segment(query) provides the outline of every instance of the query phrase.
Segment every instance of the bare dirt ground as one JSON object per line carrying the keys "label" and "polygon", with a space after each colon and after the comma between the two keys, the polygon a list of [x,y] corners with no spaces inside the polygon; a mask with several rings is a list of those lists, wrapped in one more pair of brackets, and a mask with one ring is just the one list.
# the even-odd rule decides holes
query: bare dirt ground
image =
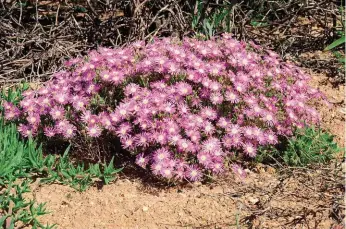
{"label": "bare dirt ground", "polygon": [[[34,183],[32,187],[33,191],[30,195],[39,202],[47,202],[47,207],[52,213],[42,217],[42,222],[58,224],[58,228],[69,229],[87,229],[96,228],[100,229],[127,228],[273,228],[331,228],[338,229],[344,227],[345,207],[343,199],[344,189],[344,173],[340,158],[327,166],[319,166],[315,168],[302,168],[272,167],[264,165],[250,166],[246,180],[240,180],[231,173],[225,175],[217,182],[206,184],[193,184],[182,187],[178,186],[167,188],[160,188],[147,185],[139,179],[122,177],[113,184],[104,186],[101,190],[94,186],[85,192],[80,193],[71,188],[57,184],[40,186]],[[315,75],[311,84],[316,87],[320,88],[334,105],[331,109],[324,105],[316,104],[322,116],[322,126],[332,132],[341,146],[345,146],[344,142],[345,132],[345,115],[344,86],[332,88],[325,77]]]}

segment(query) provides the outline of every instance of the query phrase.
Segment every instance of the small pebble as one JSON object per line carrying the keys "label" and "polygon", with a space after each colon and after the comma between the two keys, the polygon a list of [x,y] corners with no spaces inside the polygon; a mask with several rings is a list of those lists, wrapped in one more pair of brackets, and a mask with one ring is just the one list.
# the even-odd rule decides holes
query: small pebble
{"label": "small pebble", "polygon": [[255,204],[259,202],[259,199],[254,197],[249,197],[248,199],[250,203]]}

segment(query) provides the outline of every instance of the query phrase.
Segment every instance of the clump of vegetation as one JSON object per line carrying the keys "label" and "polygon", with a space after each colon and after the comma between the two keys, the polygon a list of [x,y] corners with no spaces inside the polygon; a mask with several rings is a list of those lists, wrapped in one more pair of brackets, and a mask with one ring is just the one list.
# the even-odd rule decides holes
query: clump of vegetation
{"label": "clump of vegetation", "polygon": [[[86,169],[82,163],[76,165],[68,158],[69,146],[61,157],[51,155],[43,156],[42,147],[38,145],[34,139],[30,138],[25,141],[20,139],[16,124],[12,123],[5,124],[3,118],[0,117],[0,227],[6,229],[15,228],[21,225],[25,226],[30,225],[34,228],[50,229],[56,227],[53,225],[42,225],[39,221],[38,217],[47,213],[44,203],[38,204],[34,201],[25,199],[22,194],[30,192],[29,184],[33,177],[40,178],[40,182],[45,183],[49,183],[56,182],[68,185],[80,191],[84,191],[96,181],[107,184],[116,178],[116,174],[122,169],[115,169],[113,165],[113,159],[108,165],[98,164],[90,164]],[[17,87],[5,90],[0,93],[0,97],[17,104],[22,98],[21,93],[29,88],[25,83]],[[0,106],[1,111],[4,108]]]}
{"label": "clump of vegetation", "polygon": [[[43,225],[39,222],[37,217],[46,214],[45,204],[37,204],[33,201],[27,201],[22,195],[30,191],[28,178],[32,175],[31,172],[37,169],[33,162],[39,151],[36,149],[36,145],[31,139],[26,143],[20,140],[18,134],[16,127],[14,124],[4,126],[3,122],[0,118],[0,228],[15,228],[19,222],[25,225],[31,225],[35,228],[52,228],[55,226]],[[21,181],[16,180],[20,177]]]}
{"label": "clump of vegetation", "polygon": [[282,157],[285,162],[290,165],[299,166],[304,166],[309,164],[318,163],[325,163],[331,160],[335,155],[337,153],[341,151],[337,144],[334,140],[334,136],[327,132],[323,131],[319,128],[311,126],[300,130],[297,130],[294,136],[288,139],[287,146],[283,153]]}
{"label": "clump of vegetation", "polygon": [[25,226],[30,225],[34,228],[50,229],[55,228],[55,225],[44,225],[40,223],[38,217],[44,215],[48,213],[45,207],[45,203],[38,204],[31,200],[29,201],[24,198],[22,194],[30,192],[29,183],[27,180],[18,184],[11,182],[8,183],[5,188],[1,188],[0,201],[0,228],[10,229],[17,228],[20,224]]}
{"label": "clump of vegetation", "polygon": [[343,18],[341,21],[342,25],[341,29],[337,30],[336,33],[340,37],[327,46],[324,50],[327,51],[333,50],[333,54],[337,57],[339,62],[345,64],[345,54],[341,52],[334,50],[341,46],[343,46],[343,51],[344,53],[345,45],[345,32],[344,28],[345,20],[345,12],[344,7],[341,6],[339,9],[340,13]]}
{"label": "clump of vegetation", "polygon": [[196,11],[192,18],[192,29],[196,32],[198,37],[210,39],[216,35],[217,31],[229,32],[231,32],[231,25],[232,5],[224,5],[221,7],[215,7],[207,16],[205,11],[207,10],[208,5],[205,5],[203,1],[199,0],[196,3]]}
{"label": "clump of vegetation", "polygon": [[119,138],[123,148],[137,156],[137,164],[144,168],[150,168],[153,173],[171,180],[187,179],[191,181],[201,180],[204,174],[217,174],[223,171],[230,155],[242,155],[249,158],[255,158],[259,147],[276,145],[280,136],[291,136],[296,128],[304,128],[304,123],[313,124],[319,121],[318,112],[307,104],[312,99],[324,98],[323,94],[308,85],[309,76],[296,66],[282,61],[277,54],[252,43],[248,44],[235,40],[227,33],[221,38],[204,41],[188,38],[181,40],[167,38],[155,40],[147,44],[143,42],[136,42],[127,47],[115,49],[101,48],[97,51],[91,51],[87,57],[74,59],[67,62],[65,70],[57,73],[53,79],[37,90],[28,90],[23,93],[24,98],[17,106],[8,102],[4,102],[6,120],[19,122],[18,131],[25,137],[42,136],[72,140],[77,138],[90,139],[99,139],[112,134]]}
{"label": "clump of vegetation", "polygon": [[14,228],[15,224],[20,223],[27,225],[31,225],[35,228],[53,228],[53,226],[39,224],[37,217],[47,213],[45,209],[45,204],[37,204],[33,201],[28,201],[24,199],[22,194],[30,191],[28,184],[35,177],[39,177],[41,183],[51,183],[56,182],[71,186],[79,191],[84,191],[91,185],[97,181],[107,184],[116,178],[116,174],[122,169],[115,169],[113,165],[113,159],[108,165],[90,164],[86,169],[83,164],[74,165],[68,157],[69,147],[65,152],[63,156],[59,158],[56,156],[50,155],[44,156],[42,152],[42,148],[37,146],[36,142],[32,139],[25,141],[20,140],[18,134],[17,129],[15,124],[4,125],[0,120],[0,215],[0,225],[6,228]]}
{"label": "clump of vegetation", "polygon": [[38,176],[42,178],[41,182],[50,183],[57,182],[69,185],[80,191],[85,191],[96,179],[107,184],[115,179],[115,175],[122,169],[115,169],[113,165],[113,159],[108,165],[94,164],[90,164],[87,168],[82,164],[74,165],[68,157],[69,147],[66,150],[64,154],[60,157],[53,155],[43,156],[42,147],[37,145],[37,143],[31,138],[27,141],[20,140],[18,134],[15,124],[5,125],[0,121],[0,178],[4,181],[0,182],[3,184],[7,181],[12,181],[18,178],[29,178],[32,176]]}
{"label": "clump of vegetation", "polygon": [[256,158],[257,161],[263,162],[263,161],[275,159],[285,163],[286,165],[295,166],[306,166],[310,164],[321,163],[326,163],[333,159],[337,153],[339,153],[342,149],[338,147],[337,143],[334,140],[334,136],[318,127],[311,126],[300,129],[297,129],[292,136],[284,139],[278,147],[271,147],[261,148],[257,157]]}

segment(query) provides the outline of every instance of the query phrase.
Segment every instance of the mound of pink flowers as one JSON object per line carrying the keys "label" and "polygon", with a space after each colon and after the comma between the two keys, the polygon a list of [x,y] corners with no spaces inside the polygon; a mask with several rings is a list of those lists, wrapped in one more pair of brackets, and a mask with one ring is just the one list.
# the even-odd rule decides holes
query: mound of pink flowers
{"label": "mound of pink flowers", "polygon": [[[224,34],[222,38],[206,41],[186,38],[182,41],[168,38],[158,39],[148,43],[136,42],[129,46],[115,49],[101,48],[97,51],[91,51],[88,56],[67,61],[65,70],[55,74],[54,78],[39,89],[26,91],[18,108],[9,103],[4,103],[6,119],[20,121],[19,132],[24,136],[43,134],[49,138],[58,137],[68,139],[76,137],[95,138],[101,137],[105,134],[113,134],[120,138],[123,147],[137,155],[136,164],[168,179],[187,179],[191,181],[200,180],[204,174],[217,174],[223,171],[231,156],[255,157],[259,148],[278,144],[278,136],[290,136],[293,130],[318,121],[318,113],[306,104],[310,99],[323,97],[321,93],[307,85],[309,77],[296,66],[281,61],[278,55],[251,43],[247,44],[234,39],[228,34]],[[234,172],[243,173],[239,166],[233,165]]]}

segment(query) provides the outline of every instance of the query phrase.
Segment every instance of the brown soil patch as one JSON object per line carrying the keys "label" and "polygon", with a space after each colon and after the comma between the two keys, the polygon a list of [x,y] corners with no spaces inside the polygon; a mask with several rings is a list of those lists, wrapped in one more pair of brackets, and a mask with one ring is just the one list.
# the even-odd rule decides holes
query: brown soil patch
{"label": "brown soil patch", "polygon": [[343,180],[340,172],[326,168],[318,170],[306,169],[282,170],[275,174],[268,173],[270,167],[258,166],[252,171],[248,171],[248,177],[242,181],[230,174],[223,178],[222,182],[211,184],[196,184],[186,187],[175,187],[164,190],[156,188],[147,188],[137,180],[122,179],[113,184],[105,186],[99,191],[95,186],[85,192],[80,193],[71,188],[57,184],[38,186],[34,189],[33,195],[38,202],[47,202],[48,209],[53,212],[41,218],[43,223],[55,223],[61,228],[67,229],[118,228],[331,228],[341,222],[344,216],[343,193]]}
{"label": "brown soil patch", "polygon": [[[197,184],[161,189],[149,185],[145,186],[140,180],[122,178],[113,184],[104,186],[101,190],[93,186],[85,192],[80,193],[71,188],[57,184],[38,186],[37,183],[32,185],[33,192],[29,195],[39,202],[47,202],[47,209],[53,213],[41,217],[43,223],[57,224],[59,228],[70,229],[89,229],[96,228],[100,229],[127,228],[270,228],[341,228],[345,216],[343,199],[344,189],[344,178],[341,163],[336,162],[325,168],[281,168],[277,170],[269,166],[259,165],[248,170],[248,177],[241,181],[231,173],[227,174],[216,182],[209,184]],[[325,93],[334,106],[330,108],[320,104],[316,104],[322,115],[322,126],[335,134],[338,142],[344,146],[345,129],[344,86],[337,88],[332,88],[327,79],[321,76],[314,75],[311,84]]]}
{"label": "brown soil patch", "polygon": [[310,73],[312,74],[312,79],[310,83],[313,87],[317,88],[323,92],[327,97],[328,101],[330,101],[332,105],[330,108],[323,103],[315,103],[315,105],[319,111],[321,116],[321,126],[336,136],[336,140],[340,146],[345,147],[345,117],[346,113],[345,104],[345,85],[338,85],[338,87],[333,87],[328,78],[321,74],[314,74]]}

